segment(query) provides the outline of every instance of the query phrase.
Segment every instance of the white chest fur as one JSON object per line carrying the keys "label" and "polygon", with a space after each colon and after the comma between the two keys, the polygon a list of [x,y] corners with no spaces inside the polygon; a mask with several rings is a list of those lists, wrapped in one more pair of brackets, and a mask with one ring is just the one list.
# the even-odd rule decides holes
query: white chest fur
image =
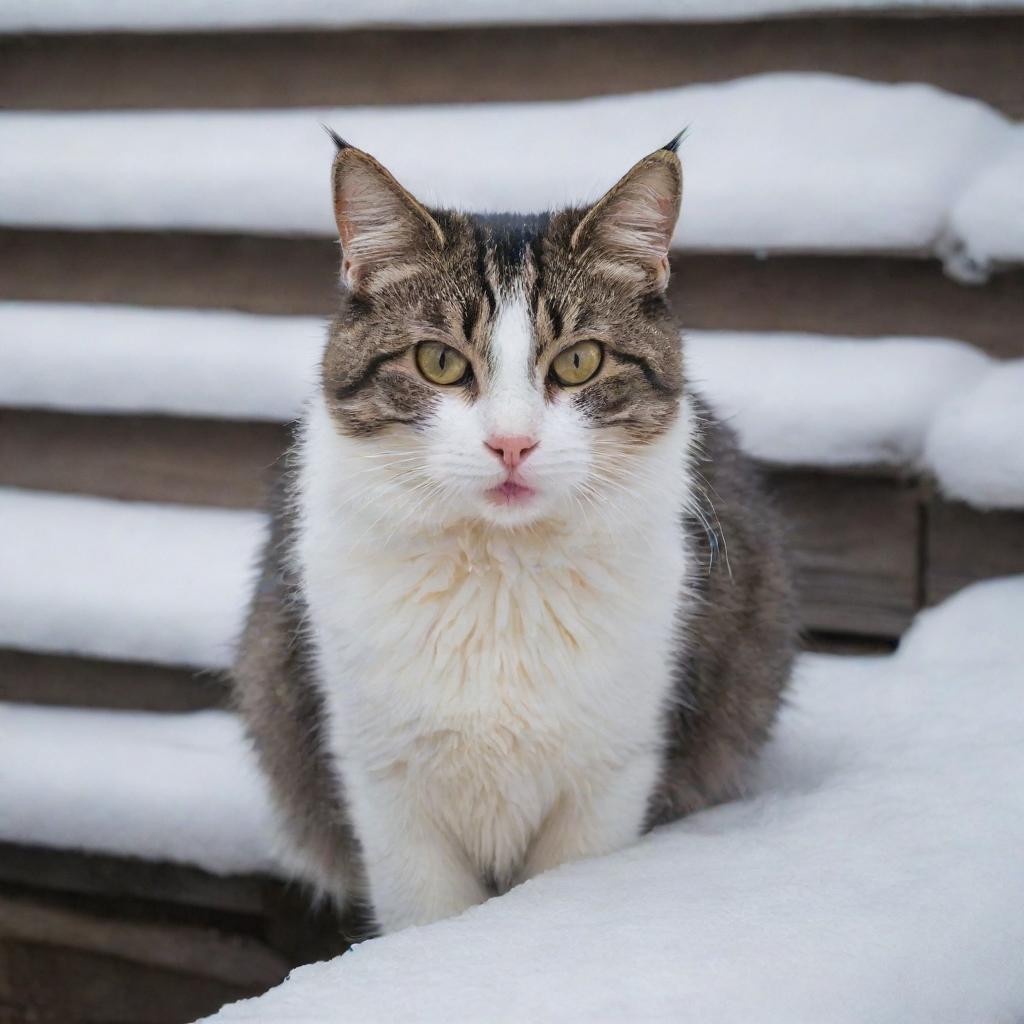
{"label": "white chest fur", "polygon": [[[644,519],[608,532],[595,521],[555,524],[531,531],[508,531],[483,525],[390,534],[345,507],[345,460],[325,412],[313,410],[305,443],[301,528],[297,550],[318,654],[319,676],[330,720],[330,748],[349,796],[357,830],[372,857],[375,835],[384,845],[414,831],[421,818],[429,820],[480,876],[509,882],[518,875],[536,837],[557,807],[590,805],[608,791],[630,807],[605,807],[603,814],[620,818],[611,832],[636,832],[656,773],[664,707],[670,691],[670,654],[678,647],[687,557],[676,504],[661,494]],[[566,836],[560,845],[582,853],[596,845]],[[401,819],[396,831],[377,820],[387,814]],[[615,787],[624,772],[632,784]]]}

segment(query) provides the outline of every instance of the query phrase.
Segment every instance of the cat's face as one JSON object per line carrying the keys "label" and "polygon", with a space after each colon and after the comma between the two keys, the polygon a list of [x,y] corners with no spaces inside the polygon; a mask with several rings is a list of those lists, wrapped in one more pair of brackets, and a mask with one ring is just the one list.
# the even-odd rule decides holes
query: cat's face
{"label": "cat's face", "polygon": [[324,395],[335,426],[361,464],[351,483],[367,502],[406,508],[408,520],[445,524],[470,519],[515,528],[553,517],[574,520],[618,501],[649,468],[645,460],[677,419],[682,388],[680,341],[663,298],[668,272],[667,252],[680,201],[681,169],[673,148],[658,151],[639,163],[594,207],[538,216],[476,217],[422,208],[373,158],[348,146],[341,148],[334,165],[334,199],[343,253],[342,276],[348,297],[334,322],[323,366]]}

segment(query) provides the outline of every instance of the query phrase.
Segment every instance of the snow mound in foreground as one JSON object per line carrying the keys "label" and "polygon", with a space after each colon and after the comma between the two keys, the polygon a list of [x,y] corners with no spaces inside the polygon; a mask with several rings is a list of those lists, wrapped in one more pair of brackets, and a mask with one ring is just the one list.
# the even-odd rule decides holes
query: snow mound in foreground
{"label": "snow mound in foreground", "polygon": [[666,827],[616,855],[565,866],[451,920],[361,944],[339,959],[295,970],[287,982],[262,997],[225,1008],[211,1020],[264,1022],[601,1021],[789,1024],[827,1020],[832,1024],[961,1024],[965,1021],[1010,1022],[1024,1018],[1024,916],[1024,786],[1024,673],[1019,626],[1024,619],[1024,576],[975,586],[920,618],[892,658],[803,657],[792,697],[747,798]]}

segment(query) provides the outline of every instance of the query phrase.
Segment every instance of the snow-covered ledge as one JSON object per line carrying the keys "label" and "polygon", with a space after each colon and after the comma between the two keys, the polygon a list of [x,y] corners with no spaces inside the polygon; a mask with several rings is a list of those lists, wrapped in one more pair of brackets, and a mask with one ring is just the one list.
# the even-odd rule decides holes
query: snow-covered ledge
{"label": "snow-covered ledge", "polygon": [[1016,125],[983,103],[921,84],[883,84],[826,74],[788,72],[647,93],[563,102],[265,111],[174,111],[0,114],[0,224],[85,229],[188,230],[326,236],[335,233],[327,185],[332,148],[320,121],[376,155],[424,201],[482,210],[537,210],[595,199],[634,162],[688,124],[690,131],[681,151],[686,171],[686,199],[674,245],[694,251],[938,253],[952,273],[975,280],[997,263],[1024,261],[1024,240],[1016,220],[1024,190],[1009,151],[1018,138]]}
{"label": "snow-covered ledge", "polygon": [[[934,474],[945,493],[980,507],[1024,508],[1024,422],[1024,374],[962,342],[941,338],[850,338],[783,332],[685,331],[686,373],[717,414],[732,424],[748,452],[766,462],[786,466],[857,469],[881,466]],[[0,303],[0,406],[100,413],[145,413],[283,422],[297,417],[316,380],[326,330],[323,317],[274,317],[228,312],[51,303]]]}
{"label": "snow-covered ledge", "polygon": [[832,1024],[958,1024],[1024,1020],[1024,915],[1024,786],[1024,668],[1019,627],[1024,618],[1024,576],[975,585],[919,619],[894,656],[879,658],[802,657],[793,696],[746,798],[660,830],[617,855],[562,867],[451,920],[360,944],[336,960],[297,969],[284,984],[260,998],[228,1006],[210,1021],[304,1024],[339,1022],[574,1022],[615,1021],[707,1024],[825,1022]]}
{"label": "snow-covered ledge", "polygon": [[808,13],[883,12],[950,13],[1021,7],[1021,0],[1002,0],[997,5],[989,0],[595,0],[429,0],[409,4],[408,0],[350,0],[342,5],[333,0],[291,0],[287,3],[247,0],[178,0],[173,4],[157,4],[147,0],[106,0],[101,4],[83,3],[79,0],[7,0],[0,10],[0,30],[22,32],[113,31],[195,31],[223,29],[406,27],[637,22],[722,21]]}

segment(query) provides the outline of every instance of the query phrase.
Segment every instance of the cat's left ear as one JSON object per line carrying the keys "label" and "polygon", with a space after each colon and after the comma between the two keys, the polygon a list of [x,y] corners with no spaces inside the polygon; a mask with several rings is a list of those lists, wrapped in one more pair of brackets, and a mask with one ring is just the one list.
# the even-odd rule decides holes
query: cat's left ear
{"label": "cat's left ear", "polygon": [[678,138],[638,162],[590,210],[575,230],[571,239],[572,248],[593,247],[603,258],[618,264],[627,272],[642,273],[655,291],[664,291],[669,275],[669,250],[681,203],[683,177],[681,163],[676,152]]}

